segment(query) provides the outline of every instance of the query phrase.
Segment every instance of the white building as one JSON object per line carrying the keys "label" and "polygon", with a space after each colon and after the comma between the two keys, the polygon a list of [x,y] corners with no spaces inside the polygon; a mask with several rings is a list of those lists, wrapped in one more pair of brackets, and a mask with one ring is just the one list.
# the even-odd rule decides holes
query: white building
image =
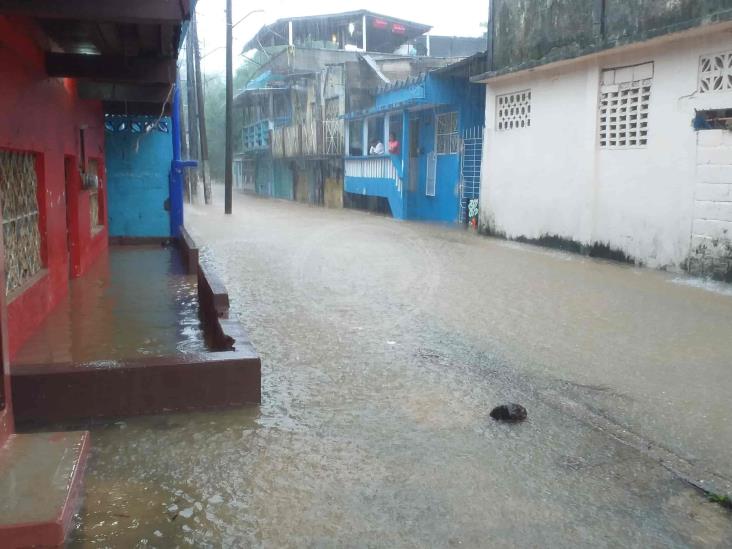
{"label": "white building", "polygon": [[[546,39],[549,18],[511,17],[510,11],[531,3],[494,0],[496,19],[491,23],[493,58],[488,60],[491,71],[473,80],[486,83],[486,126],[480,200],[480,226],[487,234],[558,244],[589,254],[624,259],[657,268],[680,269],[732,280],[732,24],[732,5],[715,16],[689,20],[683,19],[685,12],[646,15],[633,1],[622,7],[624,13],[597,13],[597,3],[561,1],[569,11],[588,5],[588,25],[569,51]],[[549,35],[566,45],[568,31],[554,19]],[[637,25],[618,32],[613,22],[623,17]],[[509,35],[526,37],[527,44],[506,43]],[[656,3],[660,12],[687,1]],[[543,37],[544,42],[530,43],[534,35]],[[666,26],[652,27],[661,18]],[[578,52],[576,43],[587,40]]]}

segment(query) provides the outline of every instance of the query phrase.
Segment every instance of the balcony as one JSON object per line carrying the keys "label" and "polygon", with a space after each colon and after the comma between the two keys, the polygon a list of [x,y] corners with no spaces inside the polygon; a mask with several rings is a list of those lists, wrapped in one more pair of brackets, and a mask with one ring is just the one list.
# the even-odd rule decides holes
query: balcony
{"label": "balcony", "polygon": [[340,120],[327,120],[323,121],[312,120],[299,123],[272,129],[272,154],[274,158],[301,158],[338,157],[342,156],[344,148],[344,122]]}
{"label": "balcony", "polygon": [[242,149],[243,153],[260,151],[269,149],[270,145],[270,136],[271,122],[268,120],[264,120],[245,126],[242,130]]}
{"label": "balcony", "polygon": [[387,198],[394,218],[401,219],[405,217],[403,180],[403,172],[401,168],[401,157],[387,155],[383,156],[357,157],[346,157],[344,161],[344,191],[364,196],[374,196]]}

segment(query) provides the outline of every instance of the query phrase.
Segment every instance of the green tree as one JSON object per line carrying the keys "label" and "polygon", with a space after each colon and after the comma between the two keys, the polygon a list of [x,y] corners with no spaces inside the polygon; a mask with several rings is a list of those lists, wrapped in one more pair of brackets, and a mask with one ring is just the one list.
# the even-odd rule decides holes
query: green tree
{"label": "green tree", "polygon": [[[206,75],[204,95],[206,123],[208,136],[209,158],[210,171],[212,179],[223,182],[225,171],[225,109],[226,95],[225,76],[220,73]],[[258,51],[251,59],[245,59],[241,66],[236,69],[234,77],[234,96],[245,87],[252,77],[257,73],[264,61],[268,58],[269,54]],[[242,111],[234,106],[233,115],[234,153],[240,148],[240,130],[242,122]]]}

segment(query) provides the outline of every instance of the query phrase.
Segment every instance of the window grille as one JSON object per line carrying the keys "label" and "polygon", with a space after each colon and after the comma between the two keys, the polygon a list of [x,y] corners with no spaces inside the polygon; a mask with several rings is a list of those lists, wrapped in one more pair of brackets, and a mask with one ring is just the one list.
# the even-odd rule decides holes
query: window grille
{"label": "window grille", "polygon": [[340,99],[337,97],[333,98],[326,99],[325,104],[325,119],[329,120],[338,118],[340,114]]}
{"label": "window grille", "polygon": [[343,136],[344,126],[343,120],[335,118],[323,120],[325,151],[325,155],[342,155],[343,151],[344,135]]}
{"label": "window grille", "polygon": [[459,151],[458,118],[457,112],[449,112],[451,113],[438,114],[436,118],[436,150],[437,154],[457,154]]}
{"label": "window grille", "polygon": [[603,70],[600,94],[599,119],[599,129],[600,147],[605,148],[627,148],[647,146],[649,130],[648,123],[650,97],[653,71],[653,63],[643,65],[613,69]]}
{"label": "window grille", "polygon": [[496,130],[503,131],[526,128],[531,127],[531,90],[523,90],[521,91],[500,95],[496,97]]}
{"label": "window grille", "polygon": [[706,93],[726,91],[732,91],[732,51],[722,53],[714,54],[701,57],[699,67],[699,82],[698,89],[699,93]]}
{"label": "window grille", "polygon": [[0,151],[0,200],[2,207],[3,223],[3,234],[5,249],[5,259],[6,295],[19,288],[42,269],[41,254],[41,240],[39,226],[39,216],[37,196],[37,176],[35,166],[36,156],[30,153]]}

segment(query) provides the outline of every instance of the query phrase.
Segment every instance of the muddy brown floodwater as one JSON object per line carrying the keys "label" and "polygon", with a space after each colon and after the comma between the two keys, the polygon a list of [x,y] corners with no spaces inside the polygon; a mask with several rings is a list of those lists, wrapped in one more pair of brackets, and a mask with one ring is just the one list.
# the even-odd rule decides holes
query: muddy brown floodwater
{"label": "muddy brown floodwater", "polygon": [[[230,290],[233,310],[240,315],[263,359],[263,404],[242,410],[132,419],[93,428],[93,451],[86,487],[86,500],[73,535],[73,547],[626,547],[730,547],[732,515],[677,478],[652,452],[657,447],[698,471],[710,471],[721,483],[731,476],[728,390],[731,384],[732,297],[722,289],[695,288],[687,279],[489,239],[447,228],[401,222],[353,211],[336,211],[236,195],[233,216],[223,216],[221,207],[188,209],[186,222],[204,249],[204,259],[221,275]],[[517,425],[498,424],[488,417],[493,405],[517,401],[528,408],[529,420]]]}
{"label": "muddy brown floodwater", "polygon": [[166,356],[178,353],[194,353],[204,351],[206,347],[199,319],[196,277],[187,274],[177,248],[157,245],[138,246],[112,246],[108,254],[100,258],[83,277],[72,279],[67,293],[21,349],[13,361],[14,365],[49,363],[107,361],[152,356]]}

